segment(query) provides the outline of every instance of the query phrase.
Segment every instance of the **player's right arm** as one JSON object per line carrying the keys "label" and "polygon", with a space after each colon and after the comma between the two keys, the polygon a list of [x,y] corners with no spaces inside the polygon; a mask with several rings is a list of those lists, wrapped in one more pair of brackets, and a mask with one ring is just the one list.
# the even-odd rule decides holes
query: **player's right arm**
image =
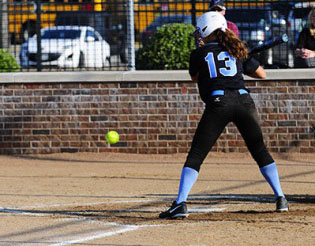
{"label": "player's right arm", "polygon": [[196,50],[193,50],[190,55],[189,68],[189,72],[191,79],[194,83],[198,83],[198,79],[200,67],[200,63],[198,61],[196,54]]}
{"label": "player's right arm", "polygon": [[198,83],[198,77],[199,73],[195,74],[197,75],[191,75],[191,78],[192,82],[197,83]]}

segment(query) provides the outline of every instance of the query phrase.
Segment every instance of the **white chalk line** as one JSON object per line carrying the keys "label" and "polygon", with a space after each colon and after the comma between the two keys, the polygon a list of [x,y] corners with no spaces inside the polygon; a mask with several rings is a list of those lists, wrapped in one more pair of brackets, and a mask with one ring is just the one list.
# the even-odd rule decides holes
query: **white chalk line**
{"label": "white chalk line", "polygon": [[[42,213],[37,211],[31,212],[33,211],[23,211],[26,210],[37,209],[42,208],[42,209],[54,207],[60,207],[81,206],[88,206],[108,204],[125,203],[148,203],[154,201],[158,201],[155,199],[152,199],[148,200],[139,200],[119,201],[100,202],[90,203],[84,203],[86,204],[79,203],[59,204],[53,204],[47,205],[41,204],[33,206],[12,207],[0,207],[0,212],[11,214],[19,214],[25,216],[33,216],[35,217],[50,216],[53,214],[51,213],[44,212]],[[135,211],[122,210],[120,211],[125,212],[133,212]],[[67,214],[71,216],[71,213]]]}
{"label": "white chalk line", "polygon": [[217,207],[216,209],[216,207],[212,208],[203,208],[197,207],[199,208],[189,208],[188,211],[190,213],[203,213],[218,212],[224,211],[227,208],[221,208]]}
{"label": "white chalk line", "polygon": [[36,217],[51,216],[51,214],[44,213],[32,212],[26,212],[22,210],[17,209],[7,208],[0,207],[0,212],[10,214],[16,214],[14,215],[18,214],[24,216],[32,216]]}
{"label": "white chalk line", "polygon": [[[179,225],[179,223],[173,223],[171,224],[157,224],[137,225],[122,225],[126,228],[122,228],[115,231],[107,232],[102,233],[86,237],[71,240],[58,243],[51,244],[48,246],[58,246],[69,245],[77,243],[80,243],[97,239],[113,236],[117,234],[124,233],[131,231],[135,231],[135,230],[144,228],[153,227],[163,227],[174,226]],[[195,222],[193,223],[180,223],[180,226],[181,225],[190,226],[194,226],[197,224],[203,224],[206,222]]]}
{"label": "white chalk line", "polygon": [[49,246],[60,246],[69,245],[73,244],[80,243],[97,239],[102,238],[108,237],[121,233],[129,232],[130,231],[137,230],[139,227],[135,225],[124,225],[123,228],[114,231],[110,231],[102,233],[85,237],[74,239],[67,241],[61,242],[59,243],[49,244]]}
{"label": "white chalk line", "polygon": [[89,206],[107,204],[127,203],[147,203],[156,201],[160,201],[156,199],[145,199],[147,200],[141,199],[143,200],[135,200],[109,201],[104,202],[86,203],[73,203],[55,204],[41,204],[30,206],[9,207],[0,207],[0,209],[5,209],[3,208],[12,209],[32,209],[41,208],[60,207],[79,206]]}
{"label": "white chalk line", "polygon": [[[95,223],[102,224],[106,226],[113,226],[118,228],[115,230],[111,229],[111,231],[107,231],[100,233],[87,236],[81,238],[77,237],[77,233],[69,236],[75,238],[73,239],[64,241],[56,243],[50,244],[48,245],[53,246],[59,246],[68,245],[85,242],[88,241],[101,238],[108,237],[121,233],[125,233],[131,231],[136,230],[140,227],[136,225],[125,225],[116,223],[108,222],[101,222],[97,220],[82,218],[63,218],[59,220],[83,221],[89,223]],[[33,212],[35,213],[29,212],[25,212],[20,210],[3,208],[0,207],[0,211],[2,211],[6,213],[17,214],[31,216],[48,216],[47,213]],[[55,234],[55,238],[54,236],[51,240],[58,239],[58,235]]]}
{"label": "white chalk line", "polygon": [[[78,234],[69,235],[75,237],[72,239],[48,245],[51,246],[59,246],[75,244],[102,238],[113,236],[117,234],[124,233],[131,231],[134,231],[140,228],[152,227],[171,226],[177,225],[178,224],[157,224],[137,225],[133,225],[110,223],[106,223],[100,222],[105,225],[114,225],[118,229],[95,234],[86,236],[81,238],[76,236]],[[46,206],[42,205],[28,206],[29,209],[39,208],[43,208],[69,206],[88,206],[105,204],[122,203],[120,202],[128,203],[132,203],[147,202],[158,201],[156,200],[150,200],[136,200],[120,201],[102,202],[82,204],[51,204]],[[24,211],[21,209],[27,207],[20,207],[21,211],[17,208],[8,208],[0,207],[0,212],[23,215],[32,216],[51,216],[51,214],[47,214],[47,212],[43,212],[35,211],[34,212],[28,211]],[[196,208],[190,208],[188,213],[198,213],[219,212],[225,210],[225,208],[203,208],[200,207]],[[98,221],[91,219],[86,220],[86,218],[64,218],[61,220],[85,220],[90,223],[95,223],[93,222],[101,223]],[[127,212],[139,212],[139,210],[121,210]],[[157,212],[157,209],[146,209],[145,211]],[[186,223],[190,225],[197,223]],[[55,237],[57,240],[57,236],[55,233]],[[185,222],[180,224],[186,224]]]}

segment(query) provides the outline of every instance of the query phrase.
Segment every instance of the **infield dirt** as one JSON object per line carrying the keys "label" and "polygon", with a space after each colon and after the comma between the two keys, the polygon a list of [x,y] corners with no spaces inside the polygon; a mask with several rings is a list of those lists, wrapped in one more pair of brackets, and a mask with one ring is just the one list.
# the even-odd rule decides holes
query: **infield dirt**
{"label": "infield dirt", "polygon": [[[112,245],[116,246],[155,245],[215,246],[228,245],[238,246],[259,245],[295,246],[299,245],[308,246],[315,246],[315,154],[304,154],[290,153],[278,155],[273,154],[277,164],[283,190],[289,202],[290,209],[289,213],[276,213],[272,190],[262,177],[257,166],[249,154],[223,153],[210,153],[201,169],[199,177],[190,194],[187,205],[191,216],[183,220],[158,220],[158,214],[167,209],[176,196],[182,167],[186,154],[168,155],[148,155],[105,153],[76,153],[24,156],[0,156],[1,177],[0,182],[1,191],[0,198],[0,245]],[[114,227],[107,230],[112,233],[102,235],[100,231],[108,229],[93,228],[86,224],[78,225],[74,228],[62,224],[72,220],[90,221],[89,223],[108,223]],[[99,235],[86,240],[77,240],[84,226],[86,235]],[[120,233],[116,228],[130,228]]]}

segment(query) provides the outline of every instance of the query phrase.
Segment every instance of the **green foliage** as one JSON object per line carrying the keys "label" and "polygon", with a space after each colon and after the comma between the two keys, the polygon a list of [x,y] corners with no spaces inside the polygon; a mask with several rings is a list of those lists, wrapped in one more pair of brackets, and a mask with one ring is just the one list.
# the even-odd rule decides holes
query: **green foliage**
{"label": "green foliage", "polygon": [[190,53],[195,47],[193,35],[194,27],[190,24],[175,23],[171,24],[167,24],[160,27],[143,47],[139,49],[136,58],[136,69],[153,70],[172,70],[187,69],[189,65],[189,61]]}
{"label": "green foliage", "polygon": [[6,50],[4,49],[0,49],[0,72],[14,72],[19,71],[20,67],[20,66],[17,62],[14,56]]}

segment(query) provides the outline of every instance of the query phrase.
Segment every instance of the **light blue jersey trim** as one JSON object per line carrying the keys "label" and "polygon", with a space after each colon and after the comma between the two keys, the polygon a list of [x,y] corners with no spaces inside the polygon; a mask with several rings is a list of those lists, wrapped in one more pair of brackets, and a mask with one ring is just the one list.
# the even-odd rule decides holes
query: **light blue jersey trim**
{"label": "light blue jersey trim", "polygon": [[224,95],[224,90],[215,90],[211,92],[211,96]]}
{"label": "light blue jersey trim", "polygon": [[238,90],[240,95],[244,94],[248,94],[247,90],[243,89],[240,89]]}
{"label": "light blue jersey trim", "polygon": [[[223,94],[225,94],[224,90],[215,90],[211,92],[211,96],[225,95]],[[248,91],[244,89],[239,89],[238,91],[240,95],[247,94],[248,94]]]}

